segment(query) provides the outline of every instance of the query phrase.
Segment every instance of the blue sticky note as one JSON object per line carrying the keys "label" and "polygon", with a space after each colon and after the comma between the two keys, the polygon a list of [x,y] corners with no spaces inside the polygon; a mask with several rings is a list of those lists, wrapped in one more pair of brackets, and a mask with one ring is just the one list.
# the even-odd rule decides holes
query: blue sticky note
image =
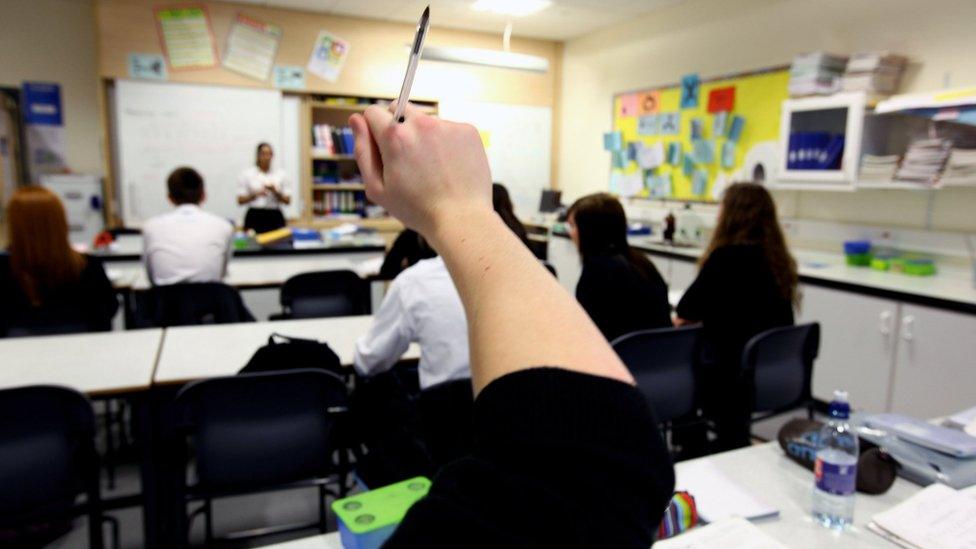
{"label": "blue sticky note", "polygon": [[700,139],[693,142],[695,161],[700,164],[710,164],[714,162],[715,158],[715,144],[713,140]]}
{"label": "blue sticky note", "polygon": [[693,178],[692,191],[694,195],[704,195],[707,185],[708,174],[706,170],[699,169],[694,172]]}
{"label": "blue sticky note", "polygon": [[728,139],[734,142],[738,142],[741,136],[745,122],[745,120],[742,116],[736,115],[732,117],[730,127],[729,125]]}
{"label": "blue sticky note", "polygon": [[722,148],[721,161],[722,168],[729,169],[733,168],[735,164],[736,148],[736,143],[732,141],[725,141]]}
{"label": "blue sticky note", "polygon": [[659,131],[658,129],[659,125],[659,118],[657,114],[646,114],[648,115],[643,115],[638,118],[638,124],[637,131],[639,135],[657,135]]}
{"label": "blue sticky note", "polygon": [[128,56],[128,68],[129,76],[133,78],[156,80],[165,80],[168,78],[166,61],[162,54],[150,54],[130,53]]}
{"label": "blue sticky note", "polygon": [[728,117],[728,112],[724,111],[715,113],[713,116],[712,133],[712,138],[717,138],[725,135],[726,124]]}
{"label": "blue sticky note", "polygon": [[703,125],[703,121],[699,118],[693,118],[691,121],[691,125],[690,130],[692,140],[699,140],[704,138]]}
{"label": "blue sticky note", "polygon": [[681,145],[677,142],[668,142],[667,156],[667,160],[670,165],[675,166],[679,165],[681,161]]}
{"label": "blue sticky note", "polygon": [[700,78],[698,74],[689,74],[682,77],[681,86],[681,100],[680,104],[682,109],[693,108],[699,106],[699,98]]}
{"label": "blue sticky note", "polygon": [[618,151],[623,147],[621,134],[618,130],[617,132],[609,132],[603,134],[604,144],[604,149],[610,151]]}
{"label": "blue sticky note", "polygon": [[282,89],[306,89],[305,69],[301,66],[279,65],[275,65],[273,72],[275,87]]}
{"label": "blue sticky note", "polygon": [[683,161],[683,172],[686,177],[691,177],[695,170],[695,164],[694,159],[692,155],[686,154]]}
{"label": "blue sticky note", "polygon": [[680,111],[676,111],[672,112],[658,113],[658,132],[662,135],[678,135],[680,132],[680,122],[681,120]]}

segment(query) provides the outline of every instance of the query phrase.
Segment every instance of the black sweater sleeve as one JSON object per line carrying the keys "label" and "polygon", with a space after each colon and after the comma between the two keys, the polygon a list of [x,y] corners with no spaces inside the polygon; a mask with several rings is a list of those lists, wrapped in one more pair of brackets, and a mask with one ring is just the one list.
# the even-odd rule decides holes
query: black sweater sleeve
{"label": "black sweater sleeve", "polygon": [[107,276],[100,259],[87,255],[85,268],[82,273],[79,290],[83,301],[83,309],[88,317],[89,325],[98,329],[107,330],[111,328],[111,321],[118,309],[119,305],[115,290]]}
{"label": "black sweater sleeve", "polygon": [[475,402],[475,446],[472,454],[443,468],[434,481],[429,495],[413,506],[385,548],[441,547],[583,547],[648,548],[672,493],[675,473],[648,402],[634,387],[614,380],[552,368],[536,368],[507,375],[486,386]]}
{"label": "black sweater sleeve", "polygon": [[576,296],[578,301],[594,323],[608,340],[613,338],[616,334],[615,325],[621,313],[615,289],[619,281],[615,281],[613,276],[607,266],[600,263],[592,262],[583,267],[576,289]]}

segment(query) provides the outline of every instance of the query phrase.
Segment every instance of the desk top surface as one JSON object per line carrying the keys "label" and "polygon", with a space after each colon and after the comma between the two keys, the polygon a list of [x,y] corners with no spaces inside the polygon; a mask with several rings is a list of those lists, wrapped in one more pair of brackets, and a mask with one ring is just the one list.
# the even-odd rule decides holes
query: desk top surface
{"label": "desk top surface", "polygon": [[162,328],[129,331],[0,339],[0,356],[3,364],[0,368],[0,390],[26,385],[47,384],[66,386],[93,395],[117,393],[145,390],[150,384],[163,336]]}
{"label": "desk top surface", "polygon": [[[267,343],[272,334],[323,341],[327,343],[339,357],[343,365],[350,366],[353,362],[356,341],[369,330],[373,322],[372,315],[360,316],[199,326],[177,327],[167,329],[154,379],[155,383],[180,383],[196,379],[237,374],[259,348]],[[420,353],[418,345],[412,345],[402,358],[407,359],[419,359]]]}
{"label": "desk top surface", "polygon": [[[348,235],[338,238],[325,236],[322,240],[295,244],[291,242],[283,242],[261,246],[253,242],[242,248],[234,248],[233,253],[234,258],[313,255],[364,252],[383,252],[387,245],[382,236],[374,233],[367,234]],[[124,235],[119,237],[110,249],[95,250],[90,253],[107,263],[140,261],[143,248],[143,239],[141,235]]]}

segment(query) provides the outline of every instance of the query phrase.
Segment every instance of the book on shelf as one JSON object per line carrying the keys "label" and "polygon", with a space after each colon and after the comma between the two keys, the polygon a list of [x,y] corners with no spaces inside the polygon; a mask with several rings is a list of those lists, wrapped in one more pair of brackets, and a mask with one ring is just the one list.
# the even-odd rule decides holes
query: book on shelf
{"label": "book on shelf", "polygon": [[842,86],[845,91],[864,91],[874,95],[889,95],[896,92],[900,83],[901,76],[907,64],[907,59],[903,56],[890,54],[886,52],[860,52],[853,55],[848,62],[842,81]]}
{"label": "book on shelf", "polygon": [[336,127],[326,124],[316,124],[312,126],[313,132],[313,148],[316,150],[328,155],[349,155],[353,154],[354,148],[354,136],[350,127]]}
{"label": "book on shelf", "polygon": [[927,138],[913,140],[907,150],[895,175],[895,180],[914,182],[933,185],[937,182],[950,155],[952,144],[950,140],[938,138]]}
{"label": "book on shelf", "polygon": [[364,191],[348,191],[342,190],[332,191],[315,193],[313,197],[313,215],[318,216],[326,216],[347,215],[361,217],[365,216],[367,204]]}
{"label": "book on shelf", "polygon": [[889,181],[893,180],[901,157],[898,155],[877,155],[865,154],[861,157],[859,179],[867,181]]}

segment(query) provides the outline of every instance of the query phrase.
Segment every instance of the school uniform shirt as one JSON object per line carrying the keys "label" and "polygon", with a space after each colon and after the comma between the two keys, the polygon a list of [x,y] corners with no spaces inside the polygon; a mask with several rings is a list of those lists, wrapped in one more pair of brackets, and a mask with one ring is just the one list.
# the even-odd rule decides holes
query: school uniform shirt
{"label": "school uniform shirt", "polygon": [[142,228],[144,243],[143,257],[150,280],[156,285],[167,285],[189,282],[218,282],[223,279],[230,253],[234,228],[228,220],[203,210],[197,204],[183,204],[171,211],[149,219]]}
{"label": "school uniform shirt", "polygon": [[584,261],[580,278],[576,288],[576,298],[608,341],[635,331],[667,327],[671,327],[670,308],[667,285],[655,268],[652,278],[646,278],[632,266],[624,254],[608,254],[591,257]]}
{"label": "school uniform shirt", "polygon": [[460,298],[442,258],[438,257],[421,261],[404,271],[394,279],[368,333],[356,343],[354,366],[361,375],[369,376],[388,370],[397,362],[412,342],[419,343],[421,354],[418,367],[420,386],[424,389],[451,380],[470,377],[468,336],[465,314]]}
{"label": "school uniform shirt", "polygon": [[[283,170],[277,169],[272,169],[268,172],[264,172],[256,166],[251,166],[241,173],[238,183],[238,197],[245,197],[264,190],[267,185],[272,185],[287,197],[291,197],[291,188]],[[282,206],[276,195],[269,193],[263,196],[259,196],[247,204],[247,207],[275,209]]]}

